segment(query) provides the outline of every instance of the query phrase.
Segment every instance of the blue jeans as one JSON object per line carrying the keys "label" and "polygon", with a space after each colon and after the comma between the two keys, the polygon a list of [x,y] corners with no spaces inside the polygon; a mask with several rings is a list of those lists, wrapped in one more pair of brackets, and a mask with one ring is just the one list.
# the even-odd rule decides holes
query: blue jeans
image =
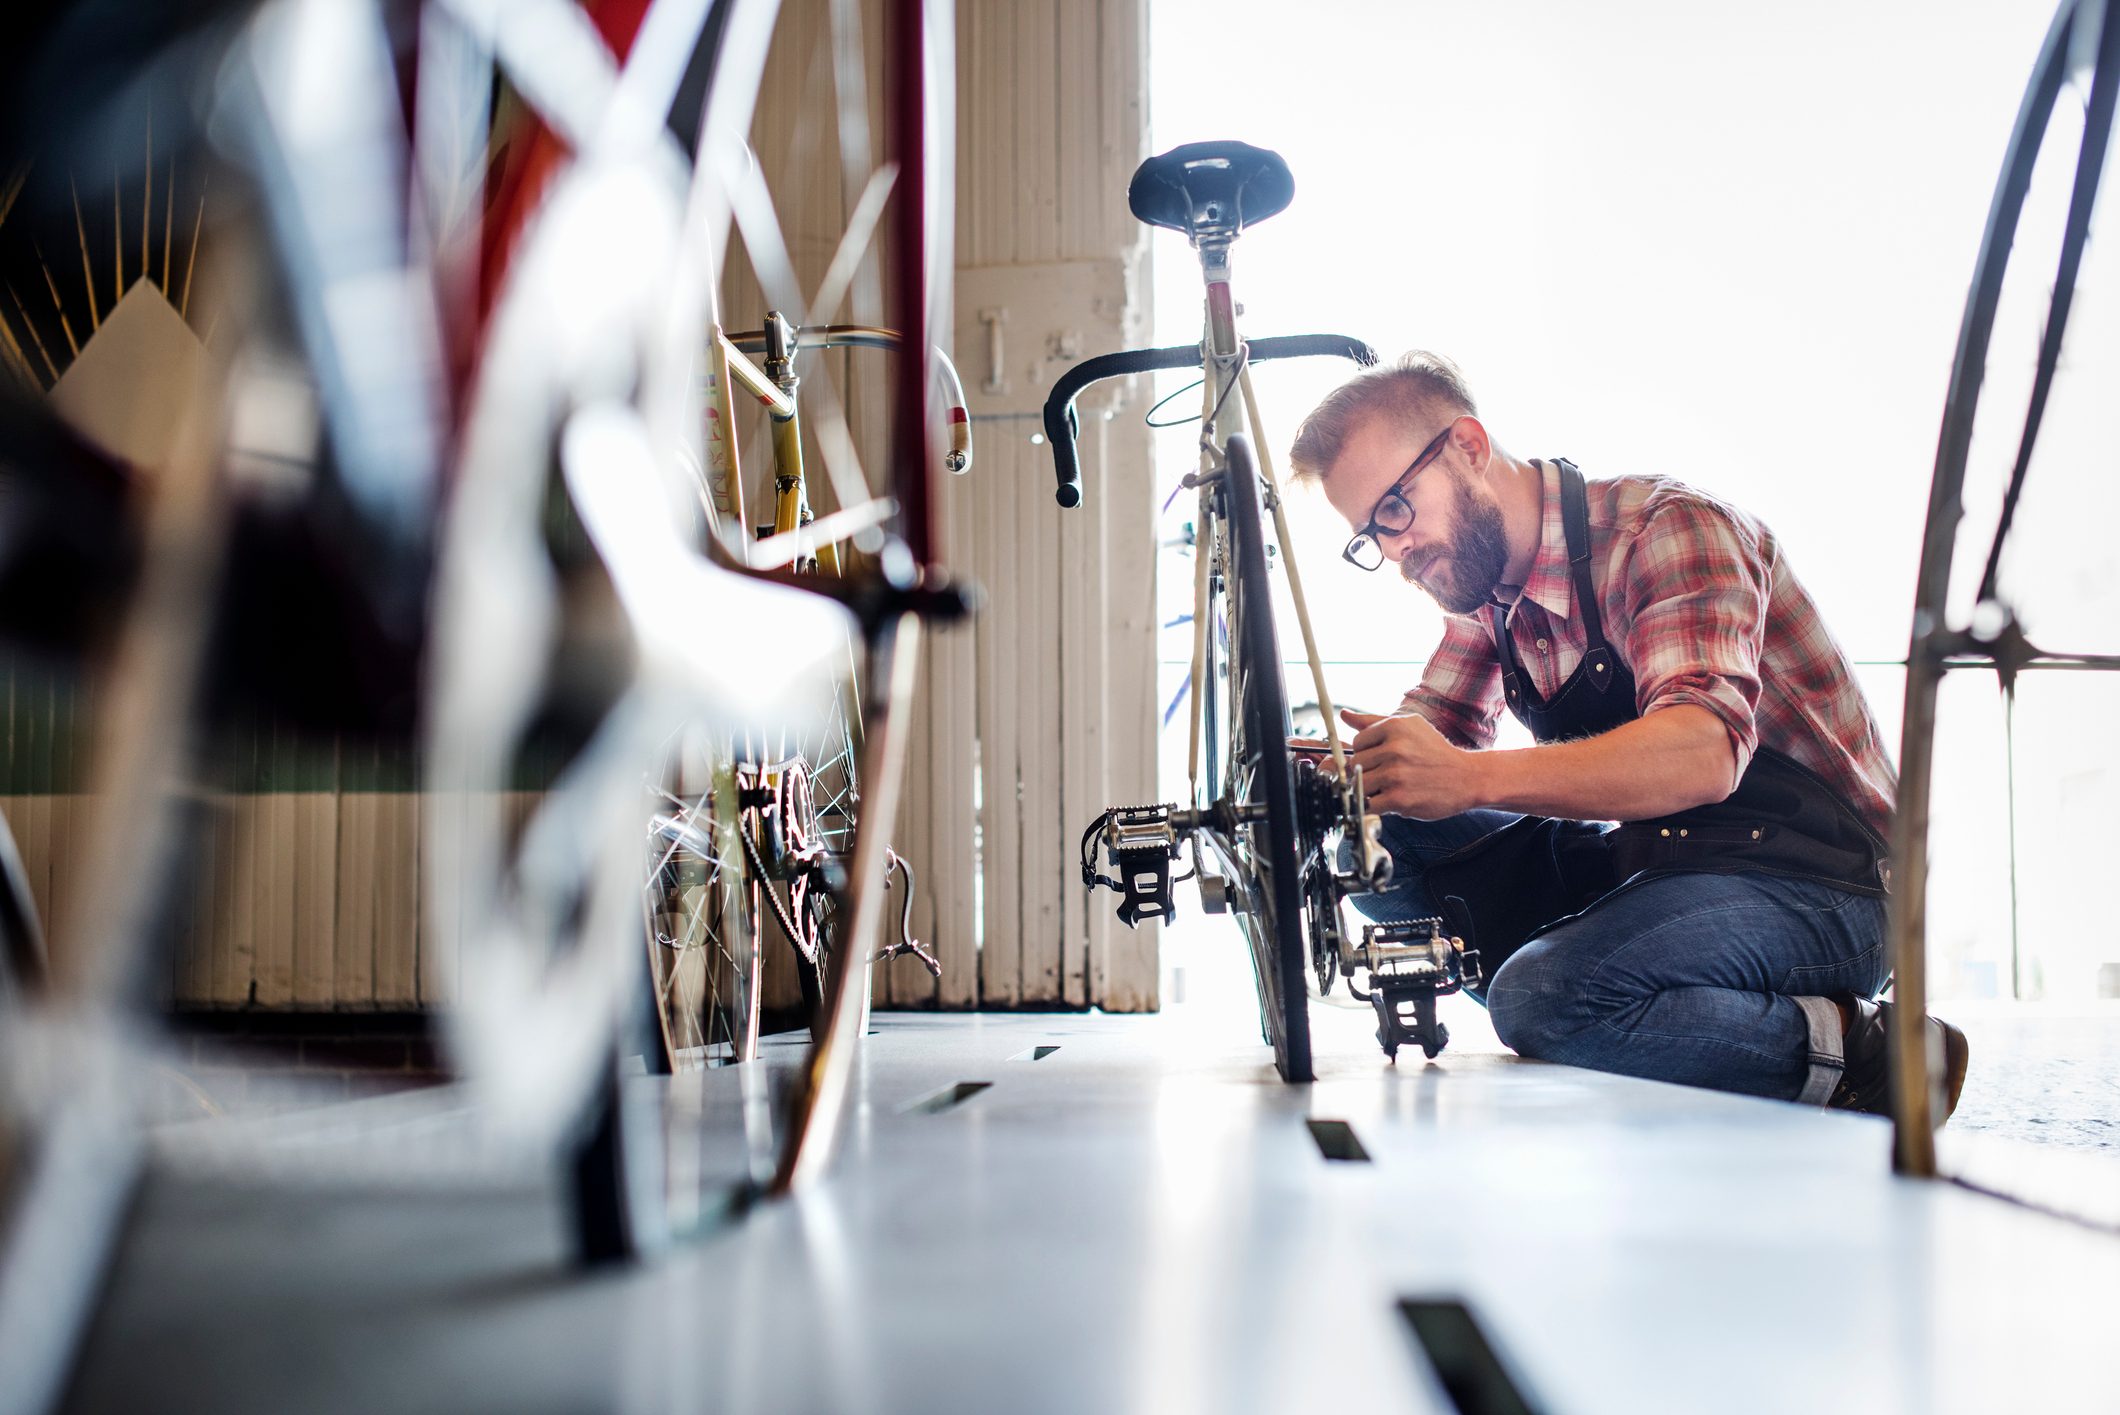
{"label": "blue jeans", "polygon": [[[1809,1103],[1824,1103],[1842,1070],[1842,1029],[1833,993],[1873,994],[1886,979],[1885,900],[1762,873],[1663,875],[1610,895],[1536,936],[1492,974],[1482,996],[1500,1040],[1525,1057],[1670,1082]],[[1382,923],[1437,915],[1422,879],[1427,864],[1517,817],[1484,809],[1433,822],[1386,815],[1381,838],[1397,866],[1391,890],[1354,899],[1359,912]]]}

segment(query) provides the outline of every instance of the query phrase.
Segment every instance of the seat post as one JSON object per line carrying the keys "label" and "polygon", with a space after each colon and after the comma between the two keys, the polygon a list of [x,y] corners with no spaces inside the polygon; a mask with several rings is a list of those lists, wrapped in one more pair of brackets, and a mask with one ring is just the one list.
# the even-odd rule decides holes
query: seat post
{"label": "seat post", "polygon": [[1218,359],[1233,356],[1238,350],[1235,306],[1231,289],[1230,247],[1234,240],[1233,233],[1203,238],[1198,245],[1206,294],[1208,351]]}

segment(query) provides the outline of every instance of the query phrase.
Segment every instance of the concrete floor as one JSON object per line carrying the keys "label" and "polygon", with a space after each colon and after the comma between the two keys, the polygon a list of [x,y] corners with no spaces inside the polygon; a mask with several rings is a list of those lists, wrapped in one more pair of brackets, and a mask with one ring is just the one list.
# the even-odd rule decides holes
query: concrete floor
{"label": "concrete floor", "polygon": [[[2120,1410],[2111,1356],[2120,1240],[1954,1188],[1891,1180],[1882,1122],[1546,1066],[1455,1045],[1437,1064],[1384,1064],[1361,1013],[1318,1008],[1320,1081],[1286,1088],[1238,1017],[1187,1008],[1162,1017],[879,1017],[838,1168],[815,1194],[709,1230],[656,1267],[597,1276],[566,1270],[555,1186],[515,1174],[477,1143],[449,1091],[342,1106],[304,1123],[205,1121],[169,1129],[67,1403],[70,1411],[1359,1411],[1450,1411],[1396,1304],[1409,1295],[1465,1300],[1539,1408],[1552,1412]],[[738,1163],[736,1072],[637,1083],[712,1167]],[[1328,1162],[1303,1122],[1346,1120],[1372,1159]],[[928,1111],[915,1103],[967,1080],[993,1084],[959,1105]],[[762,1075],[782,1077],[802,1052],[792,1037],[770,1045]]]}
{"label": "concrete floor", "polygon": [[1951,1124],[1952,1132],[1991,1134],[2035,1144],[2120,1154],[2120,1002],[2068,1009],[2006,1004],[1943,1006],[1938,1010],[1966,1031],[1973,1054],[1967,1088]]}

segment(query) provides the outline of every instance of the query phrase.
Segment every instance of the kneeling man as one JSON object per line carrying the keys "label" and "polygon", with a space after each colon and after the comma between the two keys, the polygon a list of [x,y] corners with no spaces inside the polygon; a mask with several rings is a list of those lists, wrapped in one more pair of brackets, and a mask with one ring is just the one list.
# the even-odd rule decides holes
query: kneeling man
{"label": "kneeling man", "polygon": [[[1685,1084],[1875,1112],[1888,1109],[1885,1036],[1885,855],[1896,777],[1848,661],[1764,524],[1680,482],[1649,476],[1587,480],[1566,458],[1519,460],[1493,441],[1455,364],[1417,352],[1344,383],[1304,420],[1290,454],[1296,477],[1314,479],[1354,531],[1345,556],[1366,570],[1392,563],[1450,616],[1421,682],[1392,715],[1343,714],[1397,873],[1391,890],[1356,903],[1383,922],[1439,915],[1480,949],[1489,980],[1484,997],[1500,1040],[1529,1057]],[[1933,1018],[1948,1063],[1947,1100],[1955,1106],[1967,1063],[1964,1035]],[[1521,751],[1490,749],[1505,705],[1538,743]]]}

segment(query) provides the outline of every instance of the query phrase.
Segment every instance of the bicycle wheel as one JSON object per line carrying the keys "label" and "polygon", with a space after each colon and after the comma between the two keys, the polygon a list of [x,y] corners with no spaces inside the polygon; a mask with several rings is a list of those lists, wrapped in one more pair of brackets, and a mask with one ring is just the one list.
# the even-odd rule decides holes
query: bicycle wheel
{"label": "bicycle wheel", "polygon": [[743,853],[738,841],[737,770],[725,740],[708,729],[681,735],[651,813],[642,909],[649,973],[659,1031],[661,1070],[672,1073],[704,1065],[747,1061],[755,1054],[758,1024],[759,935],[750,920]]}
{"label": "bicycle wheel", "polygon": [[[643,787],[673,736],[706,722],[727,733],[765,723],[808,723],[843,657],[852,616],[822,598],[727,571],[701,553],[684,462],[697,462],[700,352],[708,322],[709,250],[727,231],[711,217],[721,176],[696,163],[690,177],[660,130],[629,128],[610,87],[576,81],[612,61],[593,36],[571,30],[573,53],[519,47],[483,33],[553,134],[620,134],[570,155],[552,138],[550,179],[510,244],[473,381],[437,578],[427,720],[427,871],[432,916],[450,924],[437,946],[454,1060],[486,1102],[482,1116],[509,1140],[544,1147],[587,1142],[574,1165],[585,1258],[624,1257],[654,1242],[665,1174],[636,1172],[655,1163],[653,1146],[633,1143],[637,1120],[608,1079],[634,1042],[628,1025],[653,969],[643,966]],[[720,125],[746,125],[775,6],[734,2],[702,36],[663,36],[711,72],[705,111]],[[676,1041],[707,1040],[705,947],[672,950],[658,983],[676,984]],[[728,866],[718,825],[700,854],[701,915],[726,922]],[[626,72],[651,112],[674,103],[679,78],[659,52]],[[512,802],[526,784],[539,793],[519,830]],[[492,16],[464,10],[456,18],[474,27]]]}
{"label": "bicycle wheel", "polygon": [[[833,4],[828,24],[779,25],[773,0],[733,0],[715,8],[704,36],[663,36],[627,63],[623,87],[576,82],[583,66],[611,68],[593,37],[563,53],[480,31],[553,135],[555,174],[526,212],[484,340],[438,583],[429,747],[433,911],[459,928],[453,1034],[460,1063],[512,1130],[563,1139],[594,1118],[575,1168],[580,1204],[628,1211],[578,1216],[593,1257],[621,1256],[654,1231],[655,1187],[626,1168],[654,1161],[607,1076],[642,976],[642,779],[673,732],[701,721],[757,742],[802,741],[829,727],[850,639],[867,632],[868,671],[890,686],[869,713],[868,751],[884,740],[882,702],[905,700],[907,671],[874,673],[912,643],[891,586],[806,580],[807,589],[732,568],[706,537],[717,510],[702,477],[704,351],[735,230],[757,283],[793,278],[789,249],[814,250],[814,229],[798,246],[778,230],[760,159],[816,155],[759,141],[767,73],[806,73],[811,52],[870,83],[859,42],[839,42],[861,7]],[[916,568],[926,561],[932,528],[904,439],[924,437],[925,360],[899,355],[904,375],[854,423],[821,391],[820,456],[843,511],[879,528],[897,507]],[[804,318],[928,253],[919,240],[878,247],[880,213],[927,209],[932,197],[919,151],[872,152],[866,98],[825,106],[840,119],[858,107],[861,142],[841,141],[848,172],[863,174],[818,298],[772,302]],[[819,1169],[844,1099],[848,1046],[830,1064],[814,1060],[780,1136],[782,1188]],[[492,803],[538,723],[557,715],[573,729],[568,757],[524,829],[511,831]],[[884,852],[862,829],[848,873],[855,930],[876,932]],[[556,486],[589,548],[588,563],[562,564],[547,522]],[[941,323],[903,277],[888,281],[913,350]],[[660,131],[640,130],[633,118],[666,111],[678,132],[696,134],[687,187]],[[889,499],[873,494],[852,429],[881,421],[900,455],[866,454]],[[920,99],[923,81],[897,50],[878,92]],[[886,816],[902,751],[861,773]],[[934,38],[917,3],[889,7],[902,36]],[[832,976],[825,1013],[858,1016],[842,982]],[[475,30],[494,16],[465,6],[457,17]],[[767,61],[783,34],[803,55]],[[864,626],[844,604],[870,606]]]}
{"label": "bicycle wheel", "polygon": [[824,694],[825,707],[811,721],[728,736],[698,724],[674,746],[651,801],[642,902],[643,936],[662,1044],[654,1060],[665,1074],[753,1058],[766,1014],[798,1014],[802,1026],[815,1030],[841,913],[837,897],[844,885],[859,816],[860,707],[851,673]]}
{"label": "bicycle wheel", "polygon": [[1224,844],[1242,894],[1235,912],[1252,954],[1266,1038],[1274,1049],[1276,1067],[1283,1079],[1296,1084],[1314,1079],[1305,976],[1307,945],[1302,910],[1299,843],[1291,757],[1287,748],[1289,713],[1267,568],[1259,476],[1247,438],[1230,437],[1220,498],[1230,539],[1230,735],[1224,797],[1250,808],[1253,818],[1237,827]]}
{"label": "bicycle wheel", "polygon": [[[1938,1172],[1933,1120],[1944,1108],[1941,1053],[1932,1049],[1926,1018],[1930,814],[1940,686],[1946,670],[1976,666],[1995,669],[2006,685],[2027,665],[2120,669],[2115,656],[2048,653],[2030,643],[1998,579],[2024,483],[2064,358],[2064,344],[2120,97],[2120,29],[2089,4],[2063,0],[2046,37],[2018,112],[1993,196],[1955,349],[1927,508],[1914,602],[1901,735],[1901,763],[1892,839],[1890,938],[1896,1007],[1891,1034],[1895,1169],[1904,1174],[1931,1178]],[[1967,607],[1953,603],[1954,559],[1963,528],[1968,467],[2011,262],[2049,126],[2069,86],[2072,62],[2094,60],[2052,282],[2038,268],[2044,302],[2033,372],[2015,448],[1982,575]]]}
{"label": "bicycle wheel", "polygon": [[861,713],[852,680],[837,685],[823,714],[805,733],[777,733],[748,779],[756,806],[744,814],[745,847],[761,906],[761,928],[781,941],[765,945],[763,1005],[778,1012],[799,1007],[802,1024],[817,1033],[822,1001],[838,952],[842,912],[840,898],[846,889],[860,816]]}

